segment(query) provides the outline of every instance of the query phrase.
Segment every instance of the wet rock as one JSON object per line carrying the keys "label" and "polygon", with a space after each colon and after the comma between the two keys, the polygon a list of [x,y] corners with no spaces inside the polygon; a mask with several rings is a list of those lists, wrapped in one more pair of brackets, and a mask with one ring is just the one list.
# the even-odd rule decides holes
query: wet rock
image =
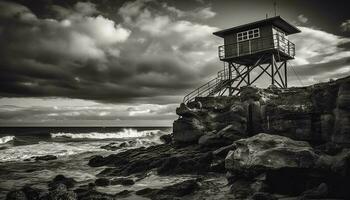
{"label": "wet rock", "polygon": [[48,186],[51,190],[56,188],[58,185],[62,185],[62,184],[66,186],[68,188],[73,188],[76,182],[73,178],[68,178],[63,175],[57,175],[48,185]]}
{"label": "wet rock", "polygon": [[175,196],[180,197],[187,195],[192,193],[199,188],[199,186],[196,180],[190,179],[192,180],[188,180],[163,188],[157,193],[159,194],[163,194]]}
{"label": "wet rock", "polygon": [[168,134],[160,136],[160,140],[164,142],[166,144],[168,144],[172,142],[172,138],[171,134]]}
{"label": "wet rock", "polygon": [[157,192],[158,191],[157,189],[145,188],[140,190],[139,190],[135,192],[136,195],[145,196],[150,196]]}
{"label": "wet rock", "polygon": [[122,148],[123,146],[122,147],[123,142],[122,144],[116,143],[112,143],[105,145],[100,147],[100,148],[112,151],[118,150]]}
{"label": "wet rock", "polygon": [[143,148],[132,149],[105,157],[100,157],[97,159],[101,162],[99,166],[103,164],[110,167],[103,170],[99,175],[108,176],[128,176],[133,174],[142,176],[152,170],[156,170],[160,174],[164,175],[179,174],[200,174],[207,173],[210,168],[211,163],[213,159],[213,156],[210,148],[204,149],[197,145],[188,145],[180,147],[174,144],[164,144]]}
{"label": "wet rock", "polygon": [[77,194],[72,191],[68,191],[66,185],[60,183],[56,185],[54,189],[50,191],[47,195],[43,196],[42,200],[43,199],[58,200],[63,200],[61,199],[68,200],[77,200]]}
{"label": "wet rock", "polygon": [[98,155],[96,156],[95,156],[89,160],[88,165],[92,167],[100,167],[106,165],[106,159],[102,156]]}
{"label": "wet rock", "polygon": [[127,186],[134,185],[135,183],[132,179],[126,178],[116,178],[111,180],[111,185],[122,185]]}
{"label": "wet rock", "polygon": [[43,156],[40,156],[34,157],[36,161],[42,160],[43,161],[56,160],[57,158],[57,156],[51,155],[47,155]]}
{"label": "wet rock", "polygon": [[34,169],[28,169],[24,171],[28,173],[29,173],[37,171],[39,169],[32,168]]}
{"label": "wet rock", "polygon": [[119,196],[124,196],[122,197],[129,195],[132,191],[127,190],[123,190],[123,191],[117,193],[116,195]]}
{"label": "wet rock", "polygon": [[55,188],[53,188],[49,191],[45,191],[33,188],[28,186],[24,186],[22,189],[14,191],[9,192],[7,195],[6,199],[9,200],[64,200],[75,200],[77,199],[77,195],[72,191],[67,190],[67,189],[66,185],[60,183],[58,184],[57,184]]}
{"label": "wet rock", "polygon": [[6,199],[7,200],[28,200],[28,199],[24,191],[20,190],[14,190],[16,191],[11,191],[7,194]]}
{"label": "wet rock", "polygon": [[99,178],[95,180],[95,185],[98,186],[107,186],[111,184],[111,181],[109,179],[105,178]]}
{"label": "wet rock", "polygon": [[190,194],[197,190],[199,186],[196,180],[188,180],[172,185],[159,189],[155,189],[147,188],[140,190],[136,192],[137,195],[144,196],[153,199],[171,199],[174,197],[182,197],[186,195]]}
{"label": "wet rock", "polygon": [[237,171],[242,171],[252,169],[263,169],[265,170],[270,169],[293,168],[310,168],[315,164],[317,157],[313,150],[307,142],[300,141],[296,141],[286,137],[261,133],[252,137],[234,142],[235,149],[229,152],[225,160],[226,169]]}

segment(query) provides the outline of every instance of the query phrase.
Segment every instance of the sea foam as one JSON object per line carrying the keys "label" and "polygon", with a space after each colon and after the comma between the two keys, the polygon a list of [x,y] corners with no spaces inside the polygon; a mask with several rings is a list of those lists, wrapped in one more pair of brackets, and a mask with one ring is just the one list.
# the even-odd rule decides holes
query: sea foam
{"label": "sea foam", "polygon": [[122,131],[110,133],[93,132],[87,133],[66,133],[62,132],[58,133],[51,133],[51,137],[54,138],[58,138],[62,137],[62,138],[83,139],[116,139],[135,138],[139,138],[153,136],[160,134],[160,130],[148,130],[140,131],[133,129],[123,129]]}
{"label": "sea foam", "polygon": [[0,137],[0,144],[4,144],[9,142],[15,139],[15,136],[3,136],[5,137]]}

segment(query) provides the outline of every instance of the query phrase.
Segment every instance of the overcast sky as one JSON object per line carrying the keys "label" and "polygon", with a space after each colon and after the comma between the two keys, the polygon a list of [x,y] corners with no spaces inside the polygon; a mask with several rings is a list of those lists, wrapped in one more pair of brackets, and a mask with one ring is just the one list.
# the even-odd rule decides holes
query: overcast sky
{"label": "overcast sky", "polygon": [[[151,126],[170,125],[176,117],[175,110],[186,93],[209,80],[222,66],[217,56],[217,46],[224,42],[215,36],[211,32],[250,22],[274,15],[272,0],[233,1],[221,0],[138,0],[134,1],[96,0],[87,1],[67,0],[17,0],[15,1],[0,1],[0,82],[0,126],[57,125]],[[279,0],[277,4],[277,14],[298,27],[302,32],[289,37],[296,44],[297,56],[290,64],[299,76],[300,82],[291,68],[289,71],[289,85],[295,86],[306,85],[346,76],[350,74],[350,4],[347,0],[331,1],[302,0],[288,1]]]}

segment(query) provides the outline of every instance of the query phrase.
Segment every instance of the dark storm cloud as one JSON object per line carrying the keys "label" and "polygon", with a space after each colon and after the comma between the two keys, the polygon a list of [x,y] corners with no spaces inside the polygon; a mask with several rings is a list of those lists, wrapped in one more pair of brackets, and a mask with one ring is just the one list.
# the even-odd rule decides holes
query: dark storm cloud
{"label": "dark storm cloud", "polygon": [[[215,62],[216,40],[210,35],[216,28],[184,20],[188,13],[162,3],[150,1],[143,1],[127,2],[118,10],[114,10],[120,21],[115,21],[107,17],[99,10],[104,5],[85,2],[68,1],[68,3],[57,3],[53,1],[16,1],[23,4],[4,2],[0,2],[0,43],[1,71],[0,77],[2,84],[0,91],[2,97],[40,97],[53,96],[86,99],[110,102],[129,102],[136,101],[149,102],[155,99],[161,103],[170,99],[176,100],[178,95],[182,96],[185,90],[201,83],[209,74],[202,71]],[[206,7],[201,10],[197,8],[196,12],[211,18],[216,14]],[[176,13],[173,15],[166,15],[171,11]]]}
{"label": "dark storm cloud", "polygon": [[[218,28],[203,24],[203,20],[217,15],[209,6],[196,2],[201,6],[193,9],[182,10],[166,1],[139,0],[133,1],[97,1],[81,2],[74,0],[68,1],[46,0],[19,0],[15,3],[7,1],[0,2],[0,55],[1,59],[0,70],[0,78],[1,84],[0,95],[4,97],[63,97],[111,102],[171,103],[180,101],[183,95],[208,80],[220,67],[217,57],[217,46],[223,41],[211,35]],[[304,74],[308,74],[316,80],[321,80],[327,71],[348,73],[348,63],[342,61],[349,56],[349,39],[312,28],[301,27],[302,32],[291,39],[297,46],[297,56],[294,65],[299,66],[297,70]],[[299,20],[309,23],[307,14],[299,14]],[[318,64],[323,65],[314,70],[309,70]]]}

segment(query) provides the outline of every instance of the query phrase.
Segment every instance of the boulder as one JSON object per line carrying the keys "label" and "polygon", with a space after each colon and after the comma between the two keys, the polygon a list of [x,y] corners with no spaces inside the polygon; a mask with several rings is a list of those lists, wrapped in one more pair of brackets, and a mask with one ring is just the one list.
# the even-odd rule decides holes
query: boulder
{"label": "boulder", "polygon": [[51,189],[55,189],[57,186],[62,184],[65,185],[66,188],[73,188],[76,182],[73,178],[68,178],[63,175],[57,175],[48,185],[49,188]]}
{"label": "boulder", "polygon": [[36,161],[43,160],[43,161],[56,160],[57,158],[57,156],[51,155],[47,155],[43,156],[40,156],[34,157]]}
{"label": "boulder", "polygon": [[103,156],[97,155],[93,157],[89,160],[88,165],[91,167],[100,167],[106,165],[106,161],[107,162],[105,158]]}
{"label": "boulder", "polygon": [[109,179],[105,178],[99,178],[95,180],[95,185],[98,186],[107,186],[111,184],[111,181]]}
{"label": "boulder", "polygon": [[205,128],[201,121],[195,118],[181,118],[177,120],[176,120],[173,125],[173,138],[175,142],[184,143],[197,143],[199,137],[203,135],[204,133],[204,128]]}
{"label": "boulder", "polygon": [[59,200],[63,200],[61,199],[68,200],[77,200],[77,194],[72,191],[68,191],[66,185],[62,184],[57,184],[55,188],[52,190],[46,195],[42,197],[42,199]]}
{"label": "boulder", "polygon": [[194,117],[198,117],[198,115],[196,113],[196,109],[191,109],[186,105],[183,103],[182,103],[179,105],[181,106],[176,109],[176,114],[183,117],[190,118]]}
{"label": "boulder", "polygon": [[128,178],[116,178],[111,180],[111,185],[122,185],[127,186],[134,185],[135,183],[132,179]]}
{"label": "boulder", "polygon": [[229,152],[225,160],[225,165],[226,169],[236,171],[243,171],[251,169],[262,169],[267,170],[271,169],[292,168],[310,168],[314,166],[317,156],[307,142],[293,140],[283,136],[272,135],[261,133],[246,139],[242,139],[234,142],[235,149]]}
{"label": "boulder", "polygon": [[129,195],[132,191],[127,190],[123,190],[123,191],[117,193],[116,196],[119,196],[124,197]]}

